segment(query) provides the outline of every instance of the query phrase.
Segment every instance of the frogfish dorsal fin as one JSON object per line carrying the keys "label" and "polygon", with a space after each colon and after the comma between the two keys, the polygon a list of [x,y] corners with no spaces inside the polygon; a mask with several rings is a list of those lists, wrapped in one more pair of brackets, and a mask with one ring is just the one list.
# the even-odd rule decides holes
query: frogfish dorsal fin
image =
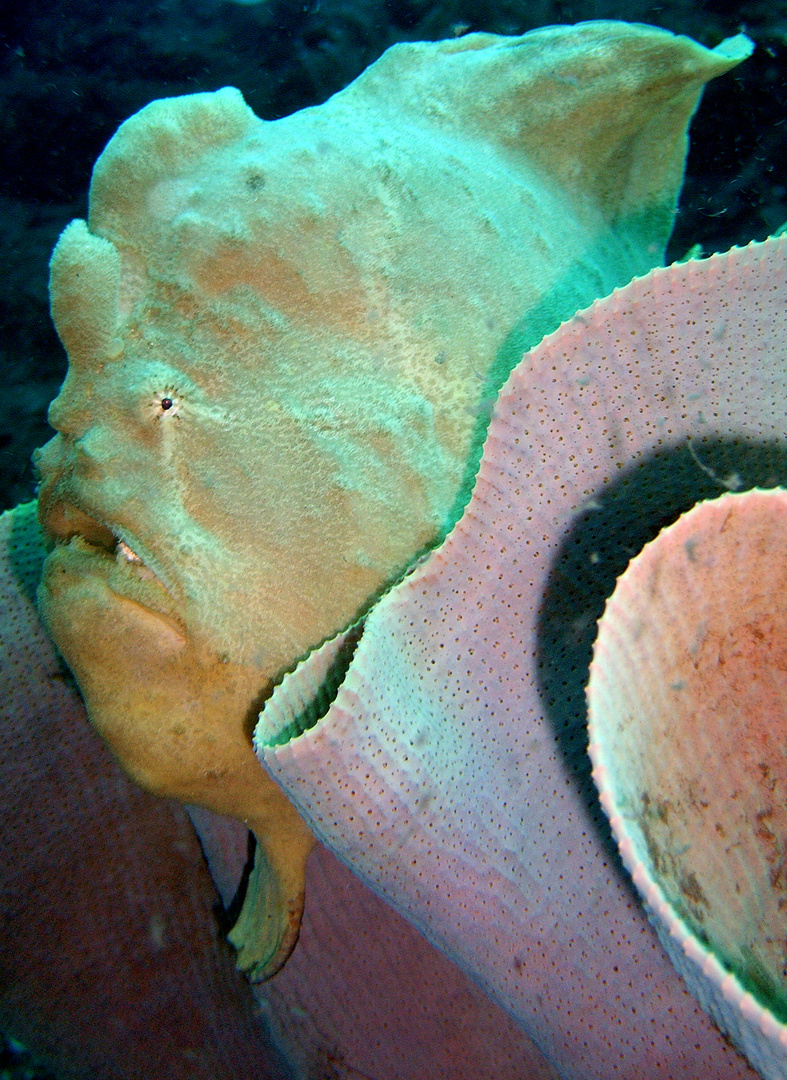
{"label": "frogfish dorsal fin", "polygon": [[754,46],[744,34],[725,40],[712,51],[688,38],[652,26],[614,21],[591,21],[569,26],[542,27],[517,38],[475,33],[448,42],[396,44],[332,102],[355,108],[360,98],[375,100],[375,106],[407,111],[414,119],[426,121],[446,135],[473,136],[554,180],[558,185],[601,207],[611,225],[630,220],[638,243],[643,238],[662,247],[668,238],[683,173],[688,124],[706,82],[726,72],[749,56]]}

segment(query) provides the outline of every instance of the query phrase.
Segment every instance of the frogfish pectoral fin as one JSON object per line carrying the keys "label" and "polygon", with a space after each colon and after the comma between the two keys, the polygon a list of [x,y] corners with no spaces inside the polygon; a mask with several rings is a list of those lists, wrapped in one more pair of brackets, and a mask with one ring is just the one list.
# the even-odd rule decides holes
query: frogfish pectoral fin
{"label": "frogfish pectoral fin", "polygon": [[285,836],[273,837],[267,829],[263,835],[255,829],[257,841],[253,867],[239,916],[228,937],[237,952],[237,966],[254,982],[266,980],[276,974],[286,962],[297,943],[304,906],[306,859],[315,842],[312,834],[298,818],[301,828],[288,829]]}

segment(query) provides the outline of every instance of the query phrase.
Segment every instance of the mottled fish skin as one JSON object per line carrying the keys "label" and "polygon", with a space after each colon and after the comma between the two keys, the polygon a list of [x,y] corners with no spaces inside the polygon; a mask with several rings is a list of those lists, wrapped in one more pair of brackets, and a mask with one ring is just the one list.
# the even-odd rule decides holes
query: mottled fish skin
{"label": "mottled fish skin", "polygon": [[41,523],[52,545],[42,579],[39,610],[83,692],[91,720],[132,777],[148,788],[248,821],[259,841],[257,870],[239,933],[240,962],[258,978],[273,973],[296,942],[311,833],[255,760],[250,739],[254,718],[277,678],[310,649],[364,612],[417,555],[444,536],[470,492],[493,395],[525,349],[572,312],[661,260],[682,177],[687,125],[704,83],[744,58],[749,43],[709,51],[687,39],[644,26],[601,22],[539,30],[515,39],[473,34],[454,41],[396,46],[345,90],[321,106],[272,123],[257,119],[234,89],[154,102],[124,124],[98,160],[91,184],[89,223],[74,221],[63,233],[51,261],[53,319],[69,355],[69,373],[49,416],[58,433],[39,456]]}

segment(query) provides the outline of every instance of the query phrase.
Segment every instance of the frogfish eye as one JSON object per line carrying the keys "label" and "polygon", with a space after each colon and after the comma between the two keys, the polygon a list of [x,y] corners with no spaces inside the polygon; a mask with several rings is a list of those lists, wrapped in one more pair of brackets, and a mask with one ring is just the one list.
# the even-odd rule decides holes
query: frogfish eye
{"label": "frogfish eye", "polygon": [[180,398],[176,392],[171,390],[160,392],[153,394],[153,401],[155,413],[159,417],[166,415],[173,416],[179,412],[180,404]]}

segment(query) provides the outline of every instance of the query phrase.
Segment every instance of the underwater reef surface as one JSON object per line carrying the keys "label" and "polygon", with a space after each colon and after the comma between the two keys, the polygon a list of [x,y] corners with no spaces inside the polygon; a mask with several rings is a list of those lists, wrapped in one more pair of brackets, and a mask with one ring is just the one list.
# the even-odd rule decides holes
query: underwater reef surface
{"label": "underwater reef surface", "polygon": [[51,1080],[51,1074],[37,1064],[33,1056],[23,1045],[15,1040],[7,1038],[0,1033],[0,1080]]}
{"label": "underwater reef surface", "polygon": [[35,0],[23,5],[3,5],[0,17],[0,342],[3,376],[0,392],[0,510],[29,498],[35,489],[30,453],[49,438],[45,412],[65,373],[66,359],[49,320],[46,288],[48,255],[67,221],[85,214],[87,187],[93,162],[121,122],[152,99],[235,85],[260,117],[271,120],[330,97],[396,41],[444,39],[474,30],[517,35],[539,25],[614,18],[650,23],[691,36],[709,47],[743,29],[759,45],[754,55],[728,78],[708,88],[693,127],[686,182],[668,258],[678,258],[697,243],[706,254],[767,236],[787,220],[787,2],[763,0],[739,3],[674,0],[670,2],[565,0],[272,0],[251,4],[224,0],[162,0],[142,5],[134,0]]}

